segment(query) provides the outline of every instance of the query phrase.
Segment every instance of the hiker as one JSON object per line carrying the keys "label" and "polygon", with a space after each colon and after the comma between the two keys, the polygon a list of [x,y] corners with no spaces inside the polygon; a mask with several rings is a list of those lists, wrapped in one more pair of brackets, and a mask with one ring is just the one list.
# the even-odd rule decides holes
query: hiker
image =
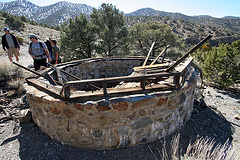
{"label": "hiker", "polygon": [[49,63],[53,64],[57,64],[61,63],[60,53],[60,49],[59,48],[56,44],[57,44],[57,41],[56,40],[52,40],[50,41],[53,47],[53,53],[52,51],[53,56],[52,61]]}
{"label": "hiker", "polygon": [[45,58],[48,58],[49,63],[51,60],[49,54],[49,52],[45,44],[46,43],[40,42],[38,42],[38,39],[36,35],[30,35],[29,37],[31,41],[31,43],[29,45],[29,53],[32,57],[34,61],[34,65],[35,71],[39,70],[40,68],[40,66],[44,66],[47,67],[47,59]]}
{"label": "hiker", "polygon": [[19,62],[20,50],[20,46],[18,41],[16,37],[12,34],[10,32],[9,28],[4,28],[4,32],[6,33],[2,36],[2,46],[4,51],[6,51],[7,48],[8,56],[11,63],[13,60],[12,58],[14,54],[15,57],[17,62]]}
{"label": "hiker", "polygon": [[49,54],[52,61],[53,56],[52,58],[52,46],[50,40],[51,42],[51,38],[46,38],[46,41],[44,42],[46,45],[49,52]]}

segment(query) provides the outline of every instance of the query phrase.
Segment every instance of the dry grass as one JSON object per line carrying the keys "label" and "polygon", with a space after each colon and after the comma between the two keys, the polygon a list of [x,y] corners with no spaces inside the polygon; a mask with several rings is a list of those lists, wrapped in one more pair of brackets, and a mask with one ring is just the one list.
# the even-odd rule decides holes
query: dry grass
{"label": "dry grass", "polygon": [[0,66],[0,87],[3,87],[8,90],[8,92],[6,96],[10,98],[11,97],[18,97],[21,95],[25,94],[25,90],[23,86],[24,80],[25,82],[23,70],[20,68],[10,63],[1,63]]}
{"label": "dry grass", "polygon": [[234,160],[239,160],[240,158],[239,146],[232,146],[228,141],[223,145],[220,144],[216,145],[215,141],[208,138],[198,138],[194,143],[190,143],[187,148],[186,153],[180,152],[179,143],[180,135],[177,135],[171,142],[171,152],[169,153],[166,146],[166,141],[164,140],[163,148],[161,153],[159,149],[157,149],[159,154],[155,155],[152,150],[149,146],[150,153],[151,152],[156,160],[175,160],[179,159],[188,160]]}
{"label": "dry grass", "polygon": [[19,67],[13,65],[13,64],[5,62],[1,63],[0,64],[0,77],[2,78],[6,78],[10,79],[15,78],[23,78],[24,76],[23,70]]}
{"label": "dry grass", "polygon": [[[16,86],[19,86],[18,82],[23,81],[22,79],[24,78],[24,74],[23,70],[19,67],[12,65],[14,64],[8,63],[3,63],[5,62],[1,63],[0,64],[0,82],[2,85],[7,84],[8,81],[8,84],[14,88],[16,88]],[[15,87],[14,86],[15,84]]]}

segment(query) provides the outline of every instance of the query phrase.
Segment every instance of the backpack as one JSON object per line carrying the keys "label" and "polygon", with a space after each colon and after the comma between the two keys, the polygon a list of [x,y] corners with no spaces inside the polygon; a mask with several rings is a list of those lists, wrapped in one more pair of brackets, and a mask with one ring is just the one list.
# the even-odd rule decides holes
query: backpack
{"label": "backpack", "polygon": [[[46,53],[43,47],[43,46],[42,42],[39,42],[40,45],[43,50],[43,54],[35,57],[40,57],[41,55],[41,57],[45,55],[46,55]],[[32,51],[32,46],[33,42],[31,42],[30,44],[30,48]]]}

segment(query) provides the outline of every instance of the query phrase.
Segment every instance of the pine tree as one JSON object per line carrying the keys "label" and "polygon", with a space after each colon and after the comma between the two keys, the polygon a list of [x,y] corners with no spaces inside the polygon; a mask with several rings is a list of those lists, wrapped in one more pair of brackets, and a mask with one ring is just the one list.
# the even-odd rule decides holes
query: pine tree
{"label": "pine tree", "polygon": [[123,15],[123,12],[119,12],[119,11],[116,7],[111,4],[107,4],[103,3],[98,10],[94,8],[91,15],[90,14],[92,23],[96,26],[97,30],[98,41],[97,46],[97,53],[102,55],[105,56],[110,56],[119,55],[119,52],[123,52],[122,53],[126,52],[127,46],[127,39],[128,33],[127,29],[124,25],[125,21],[125,19]]}
{"label": "pine tree", "polygon": [[136,55],[143,55],[145,56],[148,52],[153,42],[155,42],[155,44],[152,50],[152,55],[155,56],[155,54],[168,45],[172,47],[177,46],[181,46],[181,44],[177,41],[177,37],[175,35],[171,30],[166,24],[162,24],[158,22],[154,21],[148,21],[145,23],[137,23],[130,29],[131,37],[131,41],[134,47],[134,50],[136,50]]}
{"label": "pine tree", "polygon": [[[225,88],[236,83],[240,80],[240,40],[233,42],[231,45],[227,44],[221,44],[217,47],[213,47],[203,53],[203,50],[197,52],[197,57],[199,57],[204,73],[205,78],[219,85],[223,88]],[[202,53],[202,55],[199,54]]]}
{"label": "pine tree", "polygon": [[69,61],[79,59],[87,58],[91,58],[95,48],[96,35],[94,26],[89,22],[85,15],[81,15],[80,17],[75,17],[75,19],[70,19],[69,24],[65,23],[62,24],[61,28],[61,50],[64,60],[65,61]]}

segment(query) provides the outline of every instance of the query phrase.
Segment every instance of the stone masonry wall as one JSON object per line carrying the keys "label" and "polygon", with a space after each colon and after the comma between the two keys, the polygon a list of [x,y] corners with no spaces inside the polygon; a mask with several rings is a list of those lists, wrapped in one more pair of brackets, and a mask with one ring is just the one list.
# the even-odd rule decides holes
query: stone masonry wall
{"label": "stone masonry wall", "polygon": [[[52,138],[57,140],[63,143],[82,148],[87,148],[99,150],[106,149],[114,149],[124,147],[128,147],[157,140],[170,134],[176,131],[176,129],[184,125],[190,117],[193,109],[194,93],[198,77],[198,73],[193,67],[189,66],[185,73],[186,76],[180,90],[155,92],[145,94],[129,94],[108,98],[101,98],[93,100],[89,97],[89,99],[84,101],[74,102],[61,101],[44,92],[39,90],[32,86],[26,84],[27,96],[31,109],[34,122],[47,134]],[[103,62],[98,64],[87,65],[88,71],[92,70],[93,73],[95,67],[100,73]],[[73,66],[69,71],[75,72],[73,71],[85,66]],[[115,61],[110,68],[117,68],[118,64]],[[128,72],[128,67],[124,68],[118,68],[122,71]],[[114,76],[114,74],[109,74],[106,76]],[[133,65],[130,62],[125,65]]]}
{"label": "stone masonry wall", "polygon": [[[98,62],[93,61],[87,62],[82,64],[69,66],[65,69],[63,68],[66,72],[70,73],[82,79],[90,79],[105,78],[110,77],[125,76],[129,75],[133,72],[133,68],[136,66],[140,66],[143,60],[113,60],[109,61],[96,61]],[[71,77],[67,77],[70,79],[71,81]]]}

